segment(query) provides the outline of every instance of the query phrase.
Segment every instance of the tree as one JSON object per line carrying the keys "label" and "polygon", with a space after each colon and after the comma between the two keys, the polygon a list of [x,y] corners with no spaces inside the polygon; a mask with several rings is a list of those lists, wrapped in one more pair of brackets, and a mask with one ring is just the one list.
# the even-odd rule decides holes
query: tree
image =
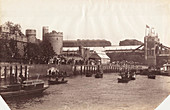
{"label": "tree", "polygon": [[31,63],[48,63],[49,59],[53,57],[55,54],[55,52],[54,52],[52,47],[50,43],[50,42],[47,41],[43,41],[39,44],[28,43],[28,44],[29,45],[25,46],[24,50],[25,54],[24,52],[25,61],[26,60],[30,62],[31,60]]}
{"label": "tree", "polygon": [[52,46],[51,47],[51,43],[48,41],[42,41],[40,44],[42,55],[41,57],[45,63],[48,63],[49,59],[53,57],[55,54],[55,53]]}
{"label": "tree", "polygon": [[5,23],[10,29],[10,33],[13,34],[15,34],[16,31],[17,33],[18,31],[19,35],[23,35],[23,33],[21,31],[21,26],[19,24],[15,24],[9,21]]}
{"label": "tree", "polygon": [[20,56],[20,55],[19,52],[18,54],[19,50],[17,47],[17,41],[12,39],[9,41],[9,47],[12,59],[13,58],[19,58]]}
{"label": "tree", "polygon": [[1,39],[0,42],[0,58],[6,61],[6,60],[10,58],[12,54],[11,55],[10,48],[8,48],[8,45],[7,40],[5,40]]}
{"label": "tree", "polygon": [[37,44],[32,43],[28,43],[26,47],[24,49],[24,53],[25,51],[24,55],[25,59],[29,61],[31,61],[31,63],[39,63],[39,61],[38,61],[41,56],[41,49],[39,45]]}

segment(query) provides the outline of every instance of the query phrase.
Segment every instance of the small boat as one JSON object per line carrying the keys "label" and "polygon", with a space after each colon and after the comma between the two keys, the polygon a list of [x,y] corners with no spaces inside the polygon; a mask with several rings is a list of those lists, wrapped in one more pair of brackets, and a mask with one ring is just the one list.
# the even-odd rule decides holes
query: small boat
{"label": "small boat", "polygon": [[149,74],[148,77],[150,79],[155,79],[156,77],[157,76],[153,74]]}
{"label": "small boat", "polygon": [[95,73],[95,78],[103,78],[103,74],[99,73],[97,73],[96,75]]}
{"label": "small boat", "polygon": [[118,78],[118,83],[128,83],[130,79],[128,78]]}
{"label": "small boat", "polygon": [[132,79],[130,78],[129,77],[129,72],[122,72],[124,73],[120,73],[119,76],[121,77],[117,78],[119,84],[120,83],[127,83]]}
{"label": "small boat", "polygon": [[4,86],[3,85],[0,89],[0,95],[5,98],[12,97],[21,96],[30,95],[39,94],[41,93],[49,87],[48,85],[44,85],[44,81],[40,80],[28,80],[26,81],[25,81],[21,84],[17,83],[19,84],[15,84]]}
{"label": "small boat", "polygon": [[135,80],[136,78],[135,74],[131,75],[129,77],[130,80]]}
{"label": "small boat", "polygon": [[62,81],[52,80],[48,80],[48,84],[52,85],[57,84],[64,84],[68,82],[68,80],[63,80],[65,81],[60,80]]}
{"label": "small boat", "polygon": [[92,73],[86,73],[86,77],[92,77]]}
{"label": "small boat", "polygon": [[157,70],[156,67],[151,67],[153,66],[149,67],[148,66],[148,71],[147,75],[149,79],[155,79],[156,77]]}

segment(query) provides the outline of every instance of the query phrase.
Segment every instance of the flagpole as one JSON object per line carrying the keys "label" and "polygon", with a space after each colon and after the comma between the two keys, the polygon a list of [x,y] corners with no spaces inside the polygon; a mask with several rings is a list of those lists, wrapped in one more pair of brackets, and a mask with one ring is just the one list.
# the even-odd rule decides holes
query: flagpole
{"label": "flagpole", "polygon": [[146,24],[145,35],[146,36],[148,36],[149,32],[148,34],[148,29],[151,28],[147,25]]}
{"label": "flagpole", "polygon": [[145,30],[145,36],[147,36],[147,27]]}

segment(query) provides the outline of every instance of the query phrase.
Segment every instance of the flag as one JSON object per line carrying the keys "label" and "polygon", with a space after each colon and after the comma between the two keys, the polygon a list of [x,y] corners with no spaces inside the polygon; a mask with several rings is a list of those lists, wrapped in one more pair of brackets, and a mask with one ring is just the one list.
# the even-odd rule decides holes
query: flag
{"label": "flag", "polygon": [[150,28],[147,24],[146,27],[146,28]]}

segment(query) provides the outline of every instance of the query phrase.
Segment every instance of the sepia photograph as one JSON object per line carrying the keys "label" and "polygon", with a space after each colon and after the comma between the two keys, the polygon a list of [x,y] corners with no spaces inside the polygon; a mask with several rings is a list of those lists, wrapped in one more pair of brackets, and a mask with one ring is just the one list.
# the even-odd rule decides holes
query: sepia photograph
{"label": "sepia photograph", "polygon": [[170,110],[170,22],[170,0],[0,0],[0,110]]}

